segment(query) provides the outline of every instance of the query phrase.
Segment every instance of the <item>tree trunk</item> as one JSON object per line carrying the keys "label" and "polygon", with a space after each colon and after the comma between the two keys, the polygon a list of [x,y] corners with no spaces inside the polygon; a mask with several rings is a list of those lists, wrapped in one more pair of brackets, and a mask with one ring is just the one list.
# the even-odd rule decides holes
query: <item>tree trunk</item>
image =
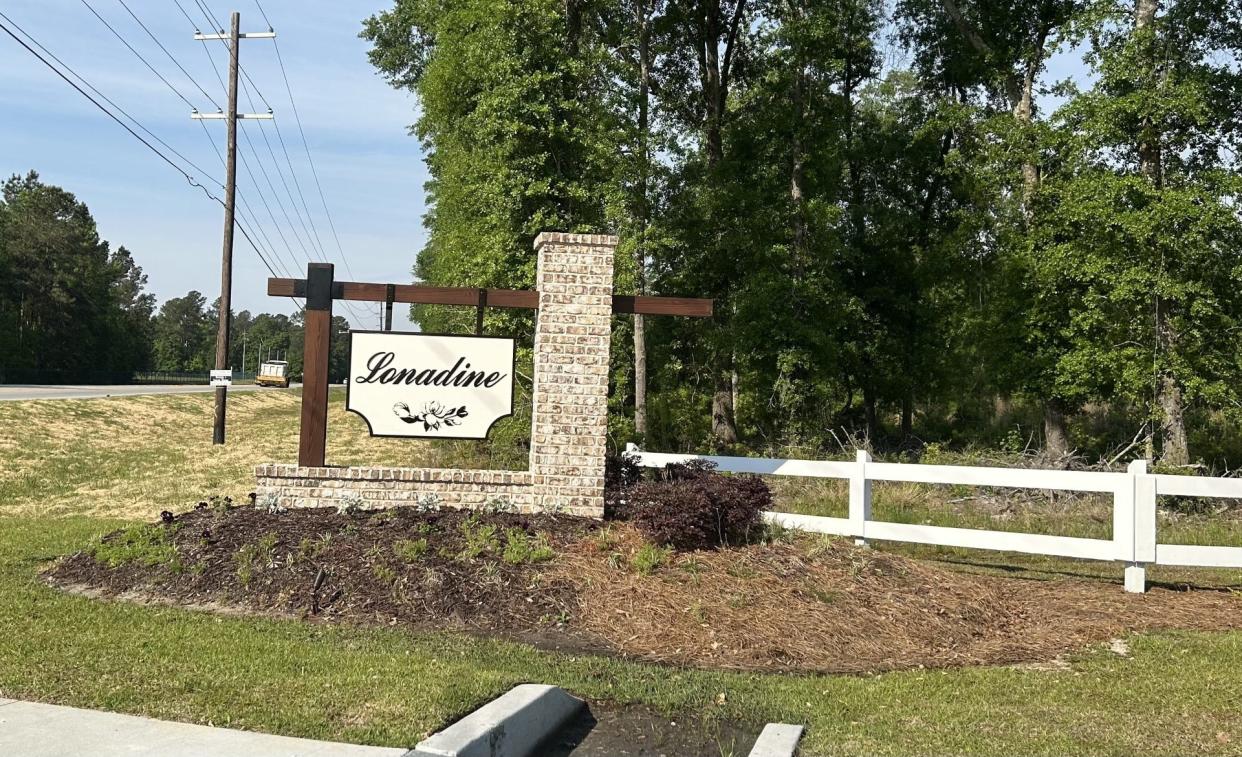
{"label": "tree trunk", "polygon": [[[805,158],[802,141],[804,113],[804,92],[806,75],[800,52],[795,52],[795,69],[792,88],[791,150],[790,181],[789,191],[792,208],[792,245],[794,277],[800,280],[804,274],[808,254],[804,183]],[[800,17],[795,3],[791,3],[790,16],[796,18]]]}
{"label": "tree trunk", "polygon": [[[641,0],[636,7],[639,35],[639,76],[638,129],[639,151],[638,214],[639,238],[635,250],[636,282],[636,294],[644,296],[646,287],[647,231],[650,219],[650,210],[648,197],[650,160],[649,145],[650,44],[648,6]],[[635,432],[644,436],[647,432],[647,351],[644,315],[634,314],[634,354]]]}
{"label": "tree trunk", "polygon": [[1055,399],[1049,399],[1045,401],[1044,412],[1045,453],[1051,458],[1065,457],[1070,451],[1070,445],[1066,419],[1066,407],[1062,401]]}
{"label": "tree trunk", "polygon": [[874,444],[878,434],[877,401],[874,393],[869,383],[864,385],[863,392],[866,433],[868,443]]}
{"label": "tree trunk", "polygon": [[[736,0],[732,17],[726,28],[719,0],[702,0],[698,6],[699,18],[698,38],[696,44],[704,109],[703,133],[709,174],[723,162],[723,129],[732,58],[742,24],[747,0]],[[734,411],[736,383],[732,376],[735,366],[731,348],[721,353],[727,365],[717,367],[717,384],[712,407],[712,432],[717,442],[722,445],[735,444],[738,439]],[[728,301],[728,284],[726,280],[723,300]],[[720,48],[722,36],[724,40],[723,57]],[[718,249],[716,254],[725,255],[729,253]],[[721,325],[728,330],[728,319]]]}
{"label": "tree trunk", "polygon": [[733,391],[733,384],[730,372],[726,371],[719,375],[712,401],[712,433],[718,444],[727,445],[736,444],[738,440],[734,414]]}
{"label": "tree trunk", "polygon": [[913,435],[912,425],[913,405],[913,398],[911,392],[907,391],[906,395],[902,398],[901,415],[901,433],[903,442],[909,441]]}
{"label": "tree trunk", "polygon": [[1164,464],[1172,466],[1184,466],[1190,462],[1187,438],[1184,424],[1182,395],[1180,386],[1174,377],[1166,375],[1161,378],[1160,401],[1162,416],[1162,451],[1161,460]]}
{"label": "tree trunk", "polygon": [[[1184,422],[1184,404],[1181,384],[1168,367],[1161,369],[1157,379],[1157,401],[1161,416],[1162,462],[1171,465],[1185,465],[1189,463],[1189,453]],[[1160,125],[1145,115],[1141,122],[1137,147],[1140,171],[1156,192],[1162,191],[1163,181],[1162,158],[1162,135]],[[1157,78],[1160,54],[1153,26],[1159,6],[1159,0],[1136,0],[1135,9],[1134,32],[1140,39],[1146,60],[1148,82],[1154,82]],[[1155,333],[1156,351],[1171,351],[1176,347],[1179,336],[1169,314],[1174,304],[1157,295]]]}

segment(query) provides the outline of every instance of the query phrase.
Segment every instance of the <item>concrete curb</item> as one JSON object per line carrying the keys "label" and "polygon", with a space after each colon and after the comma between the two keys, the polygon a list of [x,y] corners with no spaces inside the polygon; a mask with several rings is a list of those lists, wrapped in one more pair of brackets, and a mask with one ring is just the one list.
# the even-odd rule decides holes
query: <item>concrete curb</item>
{"label": "concrete curb", "polygon": [[559,687],[534,684],[521,684],[443,730],[419,743],[409,757],[527,757],[544,739],[557,731],[585,706],[585,702],[570,695]]}
{"label": "concrete curb", "polygon": [[800,725],[770,723],[765,726],[748,757],[793,757],[797,749],[804,728]]}

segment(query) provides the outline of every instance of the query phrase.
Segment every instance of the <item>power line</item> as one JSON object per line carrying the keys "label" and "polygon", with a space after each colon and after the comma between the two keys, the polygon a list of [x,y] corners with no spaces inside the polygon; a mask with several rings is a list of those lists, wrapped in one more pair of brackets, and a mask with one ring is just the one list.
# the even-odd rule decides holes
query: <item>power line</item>
{"label": "power line", "polygon": [[[216,29],[217,25],[214,14],[203,0],[194,0],[200,11],[212,27]],[[271,107],[245,68],[239,64],[239,70],[244,78],[254,88],[260,99],[270,111]],[[223,35],[225,30],[221,27],[217,29]],[[227,47],[225,40],[221,38],[220,41]]]}
{"label": "power line", "polygon": [[[241,133],[247,144],[254,156],[259,168],[267,183],[277,204],[290,227],[296,241],[306,257],[308,262],[312,261],[312,256],[301,236],[298,232],[297,226],[295,226],[285,207],[278,191],[276,190],[264,163],[246,130],[242,128]],[[280,171],[278,162],[269,142],[267,142],[267,148],[272,160],[276,164],[277,172],[287,193],[297,215],[297,208],[296,203],[282,173]],[[218,66],[213,58],[208,54],[209,59],[211,63],[213,71],[223,88],[223,79]],[[299,222],[302,226],[307,238],[307,242],[311,242],[311,235],[300,215],[299,216]],[[249,105],[254,109],[254,103],[250,96],[245,84],[243,83],[243,91],[245,91]],[[261,192],[255,179],[247,164],[247,170],[255,184],[257,191]],[[199,6],[200,11],[206,12],[202,4],[196,2]],[[207,19],[209,23],[214,22],[214,18],[208,17]],[[266,140],[266,132],[261,132]],[[244,153],[243,155],[243,164],[245,165]],[[204,48],[206,48],[206,43],[204,40]],[[312,241],[311,248],[314,246]],[[272,221],[275,222],[274,216]]]}
{"label": "power line", "polygon": [[[102,112],[118,124],[143,145],[186,179],[191,186],[199,188],[208,198],[222,205],[222,201],[180,167],[170,158],[153,145],[71,79],[51,62],[23,40],[12,29],[0,22],[0,29],[4,32]],[[23,28],[2,12],[0,17],[42,50],[47,49]],[[243,234],[273,276],[277,275],[247,234],[243,229]],[[99,92],[96,88],[69,67],[61,64],[94,91]],[[135,120],[144,131],[149,131]],[[134,120],[132,116],[126,115],[129,119]],[[55,57],[49,52],[49,57]]]}
{"label": "power line", "polygon": [[[186,69],[180,62],[159,40],[151,31],[147,25],[133,11],[125,2],[125,0],[117,0],[121,5],[134,20],[159,47],[174,64],[212,104],[219,108],[219,104],[198,82]],[[270,239],[266,239],[266,235],[262,233],[262,228],[255,223],[255,227],[266,240],[268,249],[267,254],[275,260],[279,268],[284,269],[284,262],[280,259],[275,247],[271,244]],[[202,121],[198,121],[203,128],[204,134],[213,149],[223,162],[223,158],[206,128],[206,125]],[[247,212],[252,220],[249,222],[254,223],[255,216],[249,209],[243,198],[242,201],[242,209]],[[137,54],[133,47],[128,45],[126,46]],[[261,249],[255,250],[262,255]],[[179,96],[181,93],[173,87]],[[117,34],[116,30],[112,29],[113,33]],[[148,63],[148,68],[154,68]],[[289,275],[286,271],[284,275]],[[183,100],[187,99],[182,97]]]}
{"label": "power line", "polygon": [[[263,161],[244,127],[241,132],[256,160],[260,171],[268,185],[299,246],[309,262],[311,258],[311,249],[324,258],[329,258],[325,247],[316,227],[302,188],[292,161],[278,121],[273,118],[273,125],[276,131],[290,176],[297,191],[298,199],[295,198],[268,137],[261,123],[259,128],[262,139],[275,167],[291,206],[302,230],[302,235],[298,233],[298,228],[293,222],[271,179]],[[239,70],[244,78],[242,89],[252,110],[256,109],[251,94],[251,90],[271,113],[273,107],[244,66],[239,65]],[[210,27],[214,28],[219,27],[213,12],[205,0],[193,0],[199,12]],[[309,159],[310,155],[301,124],[300,117],[297,113],[291,90],[288,85],[288,77],[277,49],[278,57],[283,76],[290,98],[290,103],[294,110],[305,148]],[[336,232],[330,215],[326,213],[327,207],[314,165],[311,160],[311,169],[320,193],[323,205],[335,238]],[[363,322],[363,318],[349,301],[342,301],[346,309],[359,323]],[[337,236],[336,243],[338,248],[341,252],[341,259],[352,278],[352,270],[344,254]],[[223,85],[219,68],[214,59],[208,54],[209,60],[218,80]],[[179,10],[193,25],[198,26],[182,6],[179,0],[174,0]],[[262,6],[258,8],[268,26],[270,32],[272,29],[270,21]],[[258,189],[258,184],[243,157],[243,163]],[[280,232],[279,225],[275,223],[275,219],[268,206],[269,214]],[[203,46],[205,51],[208,45],[204,39]],[[306,239],[304,244],[302,237],[303,233]],[[277,42],[273,36],[273,43]],[[299,198],[301,205],[299,208]]]}
{"label": "power line", "polygon": [[[292,91],[290,83],[277,40],[273,39],[274,48],[294,117],[321,202],[326,217],[336,246],[347,271],[351,278],[355,278],[347,256],[340,242],[332,216],[326,203],[326,199],[308,143]],[[254,1],[269,30],[273,28],[271,22],[259,0]]]}
{"label": "power line", "polygon": [[[274,214],[263,191],[256,178],[244,151],[238,151],[242,164],[250,178],[255,191],[267,211],[272,224],[285,247],[294,271],[300,268],[296,261],[297,257]],[[294,235],[295,239],[309,262],[311,257],[296,228],[284,207],[266,169],[265,165],[244,127],[240,132],[255,158],[256,162]],[[273,251],[279,250],[266,235],[261,224],[257,223],[258,216],[248,205],[239,190],[238,195],[242,205],[248,211],[260,234],[264,236]],[[204,39],[203,49],[213,72],[221,87],[225,88],[221,72],[217,63],[208,50],[208,45]],[[173,2],[198,33],[199,27],[178,0]],[[221,161],[225,160],[212,140],[213,147]],[[208,16],[208,23],[214,25],[214,20]],[[203,6],[198,4],[200,12],[204,12]],[[296,278],[292,274],[286,274],[290,278]],[[250,104],[253,110],[254,105],[251,99]]]}
{"label": "power line", "polygon": [[85,7],[119,40],[162,82],[178,97],[192,109],[196,109],[195,105],[189,100],[175,87],[140,53],[102,16],[93,8],[87,0],[80,0]]}
{"label": "power line", "polygon": [[215,100],[181,64],[167,49],[151,31],[146,25],[130,8],[124,0],[117,0],[121,5],[155,43],[197,89],[219,110],[221,106]]}
{"label": "power line", "polygon": [[[137,57],[167,86],[180,98],[196,110],[195,106],[181,92],[156,70],[152,64],[143,56],[105,19],[85,0],[81,0],[92,13],[99,20]],[[122,0],[118,0],[134,19],[161,48],[177,66],[213,104],[218,105],[215,101],[186,71],[171,53],[159,42],[145,25]],[[144,127],[139,124],[141,128],[189,165],[210,178],[213,183],[219,184],[219,181],[209,176],[207,172]],[[96,89],[58,58],[53,55],[40,45],[40,47],[58,62],[89,86],[98,94],[136,123],[138,123],[135,119]],[[264,262],[269,271],[273,271],[262,251],[256,246],[252,244],[256,252]],[[277,259],[278,267],[283,268],[283,262]],[[214,150],[214,140],[211,142]],[[274,271],[272,275],[277,275]]]}

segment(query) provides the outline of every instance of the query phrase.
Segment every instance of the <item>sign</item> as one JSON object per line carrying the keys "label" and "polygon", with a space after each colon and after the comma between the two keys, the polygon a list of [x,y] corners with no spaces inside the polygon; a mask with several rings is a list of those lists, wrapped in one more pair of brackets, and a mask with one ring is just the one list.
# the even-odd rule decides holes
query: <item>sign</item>
{"label": "sign", "polygon": [[210,386],[225,387],[231,386],[232,370],[227,369],[223,370],[210,370]]}
{"label": "sign", "polygon": [[351,331],[346,410],[359,414],[367,422],[372,436],[466,439],[485,439],[495,422],[513,413],[514,389],[515,343],[511,338],[438,335],[395,332]]}

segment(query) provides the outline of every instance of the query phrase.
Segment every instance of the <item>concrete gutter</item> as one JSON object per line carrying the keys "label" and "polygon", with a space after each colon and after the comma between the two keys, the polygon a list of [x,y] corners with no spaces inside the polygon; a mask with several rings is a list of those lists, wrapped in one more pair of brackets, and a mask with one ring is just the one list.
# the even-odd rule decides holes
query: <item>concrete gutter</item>
{"label": "concrete gutter", "polygon": [[804,729],[802,725],[771,723],[766,725],[749,754],[749,757],[793,757],[796,751]]}
{"label": "concrete gutter", "polygon": [[528,757],[548,737],[556,733],[584,707],[585,703],[556,686],[532,684],[522,684],[418,744],[410,757]]}

